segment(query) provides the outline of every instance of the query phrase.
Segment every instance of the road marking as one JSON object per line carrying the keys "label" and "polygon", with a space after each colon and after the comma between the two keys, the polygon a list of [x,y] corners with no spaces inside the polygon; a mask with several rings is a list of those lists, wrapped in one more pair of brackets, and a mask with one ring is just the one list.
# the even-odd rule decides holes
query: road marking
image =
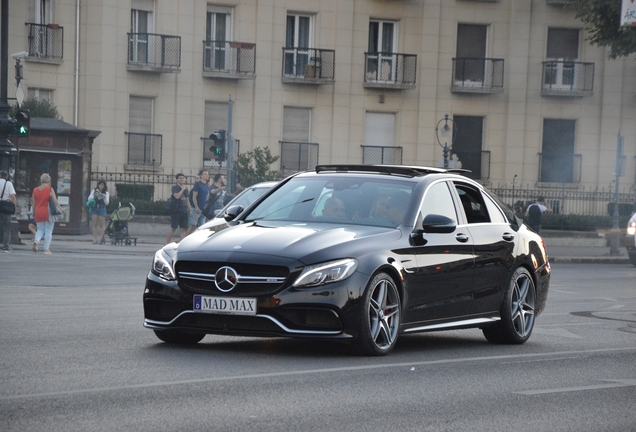
{"label": "road marking", "polygon": [[548,389],[516,392],[514,393],[525,395],[535,395],[557,393],[570,392],[583,391],[603,389],[624,387],[631,386],[636,386],[636,379],[626,379],[622,380],[602,380],[600,381],[606,381],[613,384],[604,384],[584,386],[564,388]]}
{"label": "road marking", "polygon": [[623,352],[636,351],[636,346],[632,347],[608,348],[574,351],[564,351],[548,353],[534,353],[530,354],[477,357],[471,357],[459,359],[449,359],[414,362],[408,362],[362,365],[358,366],[303,370],[219,377],[214,377],[184,380],[146,383],[107,387],[102,387],[52,392],[0,396],[0,400],[18,400],[22,399],[77,395],[81,394],[150,388],[156,387],[230,381],[252,379],[331,373],[393,368],[410,368],[416,366],[447,364],[500,360],[516,360],[543,357],[581,355],[598,354],[606,354],[612,352]]}

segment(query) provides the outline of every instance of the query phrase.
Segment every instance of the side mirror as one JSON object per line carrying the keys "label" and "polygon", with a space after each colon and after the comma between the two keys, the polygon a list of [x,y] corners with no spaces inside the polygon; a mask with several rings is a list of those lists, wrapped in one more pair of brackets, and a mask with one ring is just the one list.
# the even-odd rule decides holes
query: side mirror
{"label": "side mirror", "polygon": [[424,233],[451,233],[455,231],[456,227],[455,221],[445,216],[436,214],[428,214],[424,219],[422,223],[422,229]]}
{"label": "side mirror", "polygon": [[223,216],[224,219],[228,222],[236,218],[244,209],[242,206],[232,206],[228,208],[225,212]]}

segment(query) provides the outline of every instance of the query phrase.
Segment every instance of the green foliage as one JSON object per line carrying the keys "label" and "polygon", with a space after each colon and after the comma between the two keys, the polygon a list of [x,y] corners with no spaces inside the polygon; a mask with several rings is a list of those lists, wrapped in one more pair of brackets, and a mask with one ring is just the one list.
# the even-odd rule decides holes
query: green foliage
{"label": "green foliage", "polygon": [[[612,216],[593,216],[556,214],[544,213],[541,219],[542,230],[554,230],[577,231],[588,231],[593,232],[599,230],[604,230],[612,228]],[[629,216],[620,216],[619,221],[619,228],[624,229],[627,225]],[[517,216],[522,219],[526,218],[523,213],[517,212]]]}
{"label": "green foliage", "polygon": [[30,98],[23,102],[22,106],[18,108],[17,104],[12,106],[10,111],[10,115],[13,119],[19,109],[25,110],[29,110],[31,118],[54,118],[59,120],[63,120],[62,116],[59,113],[56,106],[51,103],[47,100],[38,100],[34,98]]}
{"label": "green foliage", "polygon": [[107,207],[107,215],[109,216],[118,208],[120,203],[122,207],[129,206],[131,202],[135,207],[135,215],[165,215],[165,201],[156,201],[156,202],[145,200],[136,200],[122,199],[119,197],[110,197],[109,204]]}
{"label": "green foliage", "polygon": [[571,0],[567,6],[574,11],[576,17],[584,23],[589,34],[587,39],[590,43],[601,46],[608,46],[610,50],[608,57],[614,59],[618,57],[627,56],[632,53],[636,52],[636,27],[620,27],[621,13],[621,0]]}
{"label": "green foliage", "polygon": [[126,200],[131,201],[136,205],[136,201],[152,201],[154,193],[154,185],[138,184],[131,184],[117,183],[116,185],[117,195],[121,200],[126,201]]}
{"label": "green foliage", "polygon": [[240,176],[242,186],[247,187],[260,182],[266,181],[279,180],[281,176],[280,172],[276,171],[270,169],[271,165],[277,161],[280,157],[272,155],[268,147],[257,147],[252,151],[238,154],[234,162],[233,167],[234,171]]}

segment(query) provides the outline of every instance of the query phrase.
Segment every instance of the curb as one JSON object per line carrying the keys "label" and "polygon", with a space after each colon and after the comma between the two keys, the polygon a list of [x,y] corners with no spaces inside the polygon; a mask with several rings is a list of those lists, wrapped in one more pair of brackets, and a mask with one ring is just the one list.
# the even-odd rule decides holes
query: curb
{"label": "curb", "polygon": [[549,256],[549,260],[551,264],[559,263],[586,264],[630,264],[629,258],[625,257],[561,257],[557,257]]}

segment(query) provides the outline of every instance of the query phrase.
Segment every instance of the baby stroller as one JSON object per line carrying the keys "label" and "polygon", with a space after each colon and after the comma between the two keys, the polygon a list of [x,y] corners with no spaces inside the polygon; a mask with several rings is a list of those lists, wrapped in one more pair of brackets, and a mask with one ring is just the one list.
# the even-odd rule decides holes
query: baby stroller
{"label": "baby stroller", "polygon": [[[129,206],[122,207],[120,202],[118,207],[107,219],[107,226],[104,233],[109,237],[111,244],[116,244],[129,237],[128,226],[128,221],[132,220],[135,212],[135,208],[133,204],[129,202]],[[130,239],[125,243],[130,246]],[[105,243],[104,239],[102,239],[102,243]]]}

